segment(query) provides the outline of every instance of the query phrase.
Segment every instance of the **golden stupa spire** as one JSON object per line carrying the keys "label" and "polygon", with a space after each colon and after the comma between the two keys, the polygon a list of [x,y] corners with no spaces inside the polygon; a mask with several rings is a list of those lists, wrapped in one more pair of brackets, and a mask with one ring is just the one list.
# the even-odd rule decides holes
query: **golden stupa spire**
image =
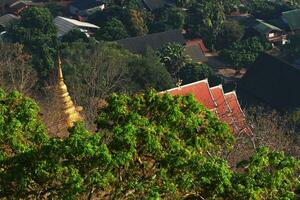
{"label": "golden stupa spire", "polygon": [[74,122],[82,120],[82,119],[79,113],[82,109],[81,107],[76,107],[73,102],[68,92],[67,87],[64,82],[61,64],[61,60],[59,56],[58,58],[58,84],[57,88],[59,97],[61,101],[62,106],[62,110],[64,113],[65,118],[64,120],[66,124],[67,127],[69,127],[73,126]]}

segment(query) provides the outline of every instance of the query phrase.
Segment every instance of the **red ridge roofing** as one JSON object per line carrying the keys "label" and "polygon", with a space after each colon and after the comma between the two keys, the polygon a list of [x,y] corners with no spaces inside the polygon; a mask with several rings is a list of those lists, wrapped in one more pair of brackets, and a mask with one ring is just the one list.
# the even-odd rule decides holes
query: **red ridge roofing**
{"label": "red ridge roofing", "polygon": [[237,134],[244,132],[248,132],[249,130],[246,125],[245,121],[245,117],[243,112],[240,106],[235,91],[224,94],[222,85],[217,86],[210,88],[207,79],[205,79],[200,81],[179,87],[174,88],[166,91],[172,95],[184,95],[191,94],[195,97],[198,102],[202,104],[207,108],[211,110],[216,113],[220,120],[228,124],[234,133]]}
{"label": "red ridge roofing", "polygon": [[233,121],[232,116],[229,114],[231,113],[231,109],[226,100],[224,94],[222,85],[221,85],[211,88],[211,91],[213,95],[214,100],[216,103],[216,109],[215,111],[219,118],[223,121],[229,124],[231,124]]}
{"label": "red ridge roofing", "polygon": [[186,85],[168,90],[166,92],[170,93],[172,95],[186,95],[190,94],[194,95],[194,96],[198,102],[202,103],[203,105],[209,109],[214,109],[216,106],[211,93],[207,79],[206,79]]}

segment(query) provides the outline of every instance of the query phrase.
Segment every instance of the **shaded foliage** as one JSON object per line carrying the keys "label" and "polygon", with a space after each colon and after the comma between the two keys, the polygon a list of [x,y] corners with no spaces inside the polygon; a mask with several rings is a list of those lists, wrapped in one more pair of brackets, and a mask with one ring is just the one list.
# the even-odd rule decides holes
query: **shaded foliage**
{"label": "shaded foliage", "polygon": [[180,68],[179,75],[180,79],[182,79],[183,83],[183,84],[187,84],[201,80],[207,78],[211,86],[213,86],[217,85],[221,83],[221,80],[216,74],[211,67],[206,64],[191,63],[189,64],[181,69]]}
{"label": "shaded foliage", "polygon": [[40,80],[47,80],[54,66],[56,54],[56,28],[53,22],[53,18],[51,14],[48,9],[44,8],[31,7],[31,8],[25,10],[21,15],[21,20],[11,26],[8,31],[8,36],[13,42],[17,42],[23,44],[26,50],[32,57],[32,61],[33,67],[37,70]]}
{"label": "shaded foliage", "polygon": [[107,21],[105,25],[98,30],[95,34],[95,38],[98,40],[103,40],[110,41],[119,40],[128,37],[128,35],[125,27],[123,23],[119,20],[115,18],[113,18],[108,21]]}
{"label": "shaded foliage", "polygon": [[[295,174],[299,166],[299,161],[282,153],[274,152],[264,148],[259,149],[256,154],[247,161],[240,163],[241,167],[245,165],[244,172],[235,172],[230,169],[226,161],[221,158],[222,152],[233,144],[233,138],[227,125],[220,122],[215,115],[197,103],[192,96],[181,96],[173,97],[167,94],[157,94],[154,90],[150,90],[145,93],[132,96],[114,94],[105,100],[107,104],[100,109],[96,121],[98,132],[93,134],[86,130],[82,123],[77,123],[70,130],[70,136],[64,139],[54,138],[48,138],[42,124],[38,120],[36,103],[14,92],[7,96],[2,90],[0,94],[0,109],[3,117],[0,122],[1,152],[10,152],[0,159],[0,197],[11,199],[31,198],[36,199],[91,199],[96,198],[107,199],[149,199],[153,198],[172,199],[184,198],[227,199],[296,199],[295,191],[299,185],[299,180]],[[21,137],[15,137],[12,144],[7,138],[7,133],[14,136],[22,131]],[[7,151],[7,146],[11,147],[15,152]]]}
{"label": "shaded foliage", "polygon": [[233,45],[227,49],[226,49],[221,53],[222,57],[228,61],[233,64],[234,67],[238,69],[242,67],[247,67],[253,63],[260,54],[261,53],[271,48],[271,44],[263,39],[261,39],[257,37],[253,37],[233,43]]}

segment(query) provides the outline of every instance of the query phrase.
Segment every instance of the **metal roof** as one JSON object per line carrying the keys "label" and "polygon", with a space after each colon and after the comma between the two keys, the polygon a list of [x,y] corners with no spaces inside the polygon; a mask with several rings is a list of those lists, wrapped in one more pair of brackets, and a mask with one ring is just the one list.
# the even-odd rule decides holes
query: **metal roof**
{"label": "metal roof", "polygon": [[175,42],[183,45],[185,44],[185,40],[180,30],[176,29],[178,30],[172,30],[164,32],[150,34],[143,36],[133,37],[115,41],[128,50],[135,53],[142,53],[148,48],[146,47],[150,47],[154,50],[158,50],[164,45],[168,43]]}
{"label": "metal roof", "polygon": [[57,16],[54,20],[54,22],[57,28],[57,36],[60,37],[67,33],[73,29],[78,28],[91,28],[98,29],[99,27],[93,24],[85,22],[83,22],[73,19],[63,17],[59,16]]}
{"label": "metal roof", "polygon": [[283,31],[279,28],[270,24],[269,24],[262,20],[258,20],[258,19],[256,20],[258,24],[253,27],[256,30],[262,34],[264,34],[268,33],[272,31],[281,31],[279,32]]}
{"label": "metal roof", "polygon": [[282,17],[283,19],[289,26],[292,31],[299,29],[300,29],[300,9],[296,9],[296,10],[287,11],[282,13]]}
{"label": "metal roof", "polygon": [[12,22],[21,18],[17,16],[12,14],[6,14],[0,17],[0,24],[2,27],[6,27],[8,25]]}

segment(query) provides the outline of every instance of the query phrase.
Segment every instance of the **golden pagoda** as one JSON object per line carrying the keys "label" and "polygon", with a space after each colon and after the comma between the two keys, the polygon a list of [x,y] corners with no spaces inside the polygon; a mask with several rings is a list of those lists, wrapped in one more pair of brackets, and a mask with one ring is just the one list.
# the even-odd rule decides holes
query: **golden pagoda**
{"label": "golden pagoda", "polygon": [[82,120],[82,117],[81,117],[79,112],[82,110],[82,107],[76,107],[73,102],[70,96],[65,83],[64,82],[62,70],[60,56],[58,59],[58,80],[57,91],[58,97],[60,101],[64,119],[60,119],[63,120],[65,122],[65,126],[70,127],[72,127],[74,123],[74,122]]}

